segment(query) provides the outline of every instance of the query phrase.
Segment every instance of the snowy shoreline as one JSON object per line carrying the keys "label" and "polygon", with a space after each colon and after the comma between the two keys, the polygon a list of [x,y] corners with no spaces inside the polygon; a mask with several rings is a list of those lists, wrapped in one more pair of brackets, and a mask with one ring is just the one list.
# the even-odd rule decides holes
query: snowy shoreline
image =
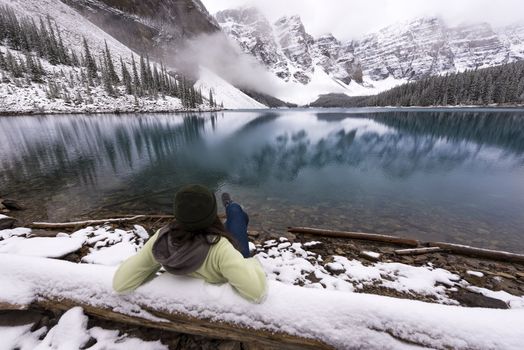
{"label": "snowy shoreline", "polygon": [[124,115],[129,114],[129,115],[141,113],[142,114],[146,113],[149,114],[171,114],[194,113],[203,113],[224,111],[228,109],[184,109],[148,110],[150,109],[124,110],[119,109],[111,110],[101,110],[97,108],[92,110],[62,110],[40,111],[35,110],[13,111],[4,111],[0,110],[0,117],[10,117],[31,116],[60,115],[69,115],[67,114],[75,115],[79,114],[88,115],[120,114]]}
{"label": "snowy shoreline", "polygon": [[[270,293],[266,302],[260,305],[254,305],[244,300],[228,285],[209,285],[200,280],[163,274],[131,294],[119,295],[111,290],[111,278],[116,266],[142,246],[154,229],[136,225],[105,225],[84,228],[73,232],[55,232],[55,236],[38,236],[39,232],[23,227],[0,230],[0,284],[8,287],[0,289],[0,302],[29,306],[33,302],[58,299],[71,300],[78,304],[109,308],[120,313],[149,319],[154,318],[147,310],[155,309],[272,332],[278,331],[301,337],[317,339],[337,348],[404,349],[408,342],[431,348],[478,349],[518,349],[524,338],[524,333],[519,325],[524,321],[524,296],[482,286],[473,282],[489,278],[497,279],[512,277],[501,272],[494,277],[477,269],[458,272],[418,258],[412,263],[391,262],[385,249],[359,246],[360,258],[353,256],[349,249],[355,242],[332,246],[328,241],[313,241],[307,238],[281,237],[269,240],[261,234],[250,246],[254,256],[260,260],[270,280]],[[454,298],[455,292],[461,289],[507,303],[508,310],[483,307],[465,307]],[[35,340],[47,330],[23,328],[17,339]],[[79,308],[72,308],[62,316],[67,320],[72,312],[80,319],[85,318]],[[513,278],[522,279],[523,271],[519,266]],[[91,333],[94,328],[84,329],[80,333]]]}

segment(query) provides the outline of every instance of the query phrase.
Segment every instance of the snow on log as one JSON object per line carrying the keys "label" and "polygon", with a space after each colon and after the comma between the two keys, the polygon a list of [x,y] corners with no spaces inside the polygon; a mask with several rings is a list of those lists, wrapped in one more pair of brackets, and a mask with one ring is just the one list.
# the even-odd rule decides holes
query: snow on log
{"label": "snow on log", "polygon": [[454,253],[472,256],[474,257],[485,258],[510,262],[524,263],[524,255],[503,251],[480,248],[457,244],[441,242],[429,242],[428,245],[432,247],[437,247]]}
{"label": "snow on log", "polygon": [[400,244],[417,247],[419,244],[418,240],[387,235],[370,233],[355,232],[343,231],[338,231],[325,229],[321,229],[302,227],[288,227],[288,232],[292,233],[305,234],[309,234],[329,237],[342,238],[350,238],[355,239],[376,241],[383,242]]}
{"label": "snow on log", "polygon": [[6,254],[0,254],[0,302],[10,304],[34,305],[38,307],[66,309],[75,306],[82,306],[87,313],[112,320],[214,337],[257,342],[268,345],[278,343],[278,348],[328,348],[405,349],[408,344],[441,349],[520,349],[524,336],[524,308],[506,310],[458,307],[359,293],[348,293],[301,287],[270,281],[267,299],[261,304],[253,304],[239,297],[228,284],[210,285],[199,279],[172,275],[165,273],[131,293],[124,295],[115,294],[110,287],[115,267],[87,264],[77,264],[59,260]]}
{"label": "snow on log", "polygon": [[401,249],[399,249],[394,251],[395,254],[400,255],[417,255],[430,253],[439,252],[443,250],[442,248],[438,247],[424,247],[422,248]]}

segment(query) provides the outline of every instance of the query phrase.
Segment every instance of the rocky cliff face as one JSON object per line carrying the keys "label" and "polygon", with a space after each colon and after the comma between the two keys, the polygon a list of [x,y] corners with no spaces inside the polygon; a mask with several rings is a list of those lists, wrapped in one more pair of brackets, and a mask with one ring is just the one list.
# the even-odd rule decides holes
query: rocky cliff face
{"label": "rocky cliff face", "polygon": [[455,27],[448,27],[440,18],[421,18],[416,20],[387,27],[360,40],[355,47],[355,53],[361,60],[365,76],[369,75],[373,80],[379,80],[392,76],[396,78],[418,79],[424,76],[504,64],[518,57],[511,54],[511,47],[504,42],[501,37],[487,23]]}
{"label": "rocky cliff face", "polygon": [[223,30],[240,44],[244,51],[255,56],[278,76],[286,81],[297,81],[307,86],[315,69],[321,69],[330,76],[346,84],[352,81],[362,83],[364,76],[375,82],[390,78],[408,80],[419,79],[425,76],[498,65],[524,58],[524,25],[494,29],[487,23],[450,27],[438,17],[420,18],[390,26],[352,42],[342,42],[330,34],[315,38],[308,34],[306,29],[298,16],[284,17],[272,24],[255,8],[227,10],[217,13],[216,18]]}
{"label": "rocky cliff face", "polygon": [[312,36],[308,34],[299,16],[283,17],[271,24],[256,8],[240,8],[218,12],[215,17],[225,33],[235,40],[245,52],[254,56],[276,75],[286,81],[293,81],[307,85],[310,81],[315,69],[322,69],[334,77],[348,83],[353,79],[361,81],[361,73],[359,65],[352,52],[350,46],[341,44],[337,39],[330,35],[315,40]]}
{"label": "rocky cliff face", "polygon": [[151,56],[161,58],[167,51],[176,50],[183,40],[202,33],[213,33],[221,29],[213,17],[209,14],[200,0],[149,0],[145,1],[139,0],[61,0],[65,3],[77,9],[92,22],[134,50],[141,53],[147,53]]}

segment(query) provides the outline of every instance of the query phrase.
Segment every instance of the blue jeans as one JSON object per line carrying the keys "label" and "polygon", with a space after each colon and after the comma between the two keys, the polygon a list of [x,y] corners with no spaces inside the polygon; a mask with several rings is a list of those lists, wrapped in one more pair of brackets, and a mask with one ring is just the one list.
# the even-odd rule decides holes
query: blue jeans
{"label": "blue jeans", "polygon": [[248,242],[247,228],[249,221],[249,217],[237,203],[232,202],[225,208],[227,220],[225,224],[226,228],[233,236],[239,244],[240,251],[245,258],[250,257]]}

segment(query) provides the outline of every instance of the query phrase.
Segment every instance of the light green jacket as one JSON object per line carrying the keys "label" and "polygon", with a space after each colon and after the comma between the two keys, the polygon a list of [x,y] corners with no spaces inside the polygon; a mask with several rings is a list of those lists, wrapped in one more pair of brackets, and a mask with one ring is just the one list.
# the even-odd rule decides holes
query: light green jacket
{"label": "light green jacket", "polygon": [[[203,278],[206,282],[215,284],[229,282],[240,295],[249,300],[258,303],[262,302],[267,292],[267,284],[265,272],[257,259],[253,258],[245,259],[242,255],[226,238],[222,237],[217,244],[212,245],[202,266],[188,276]],[[113,289],[120,293],[131,292],[156,275],[161,266],[153,257],[152,248],[158,236],[158,231],[146,243],[138,253],[121,263],[113,278]]]}

